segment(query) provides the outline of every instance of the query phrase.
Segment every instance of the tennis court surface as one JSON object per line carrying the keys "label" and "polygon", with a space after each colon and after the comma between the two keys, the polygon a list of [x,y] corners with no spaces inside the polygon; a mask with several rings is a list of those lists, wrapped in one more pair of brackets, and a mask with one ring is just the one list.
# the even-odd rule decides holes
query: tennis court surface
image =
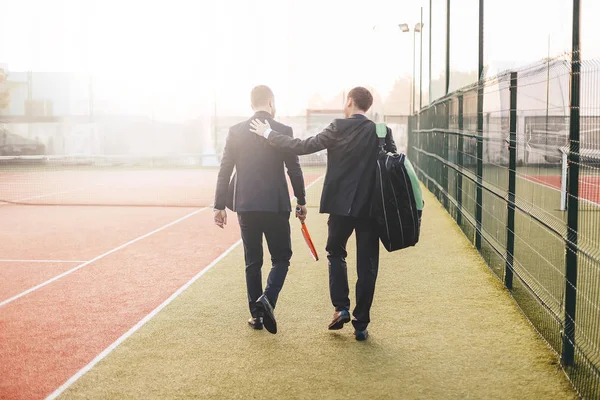
{"label": "tennis court surface", "polygon": [[[398,253],[383,253],[369,343],[355,343],[350,329],[333,334],[325,329],[332,313],[327,294],[327,266],[324,251],[326,218],[310,208],[309,225],[322,261],[312,261],[294,220],[294,261],[277,310],[281,332],[275,336],[247,329],[243,257],[235,215],[230,214],[228,229],[214,228],[210,207],[153,207],[69,205],[25,205],[9,203],[0,206],[0,255],[0,398],[12,399],[71,398],[260,398],[271,395],[282,398],[345,398],[352,396],[375,398],[406,398],[491,397],[511,394],[535,398],[574,398],[565,376],[553,364],[555,358],[524,319],[441,208],[431,197],[425,219],[424,238],[417,248]],[[212,196],[215,170],[211,179],[204,181],[173,180],[202,186],[199,196]],[[320,179],[308,178],[309,198],[318,196]],[[59,174],[62,187],[70,181]],[[46,194],[37,186],[35,197]],[[89,200],[95,195],[82,189]]]}
{"label": "tennis court surface", "polygon": [[[217,176],[217,169],[212,167],[202,167],[202,158],[198,155],[182,155],[169,156],[120,156],[116,155],[104,156],[0,156],[0,202],[15,204],[42,205],[153,206],[186,207],[212,207]],[[307,185],[324,175],[325,166],[311,164],[310,158],[304,157],[303,169]],[[319,203],[318,192],[306,199],[313,205]]]}
{"label": "tennis court surface", "polygon": [[230,230],[211,230],[212,212],[205,209],[167,208],[82,207],[20,206],[7,205],[0,207],[0,219],[7,224],[0,234],[2,260],[0,260],[0,354],[1,398],[43,398],[59,386],[226,250],[237,241],[235,218],[230,221]]}

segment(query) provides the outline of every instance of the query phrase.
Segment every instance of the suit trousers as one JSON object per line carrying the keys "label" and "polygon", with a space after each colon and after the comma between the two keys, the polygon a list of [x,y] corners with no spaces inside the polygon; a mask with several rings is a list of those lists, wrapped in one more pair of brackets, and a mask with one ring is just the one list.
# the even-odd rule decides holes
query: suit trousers
{"label": "suit trousers", "polygon": [[354,318],[352,322],[356,330],[365,330],[370,321],[370,310],[373,300],[379,261],[379,239],[374,220],[370,218],[361,218],[346,216],[330,215],[328,223],[328,237],[326,250],[328,255],[329,265],[329,283],[331,300],[336,311],[350,310],[349,290],[346,259],[347,255],[346,246],[351,233],[356,232],[357,260],[356,306],[353,311]]}
{"label": "suit trousers", "polygon": [[265,236],[271,257],[272,265],[264,292],[273,307],[275,307],[287,274],[292,254],[290,233],[289,212],[278,213],[274,212],[245,212],[238,213],[238,217],[244,249],[246,282],[249,306],[251,315],[255,318],[259,316],[255,303],[258,298],[263,294],[262,283],[263,247],[263,235]]}

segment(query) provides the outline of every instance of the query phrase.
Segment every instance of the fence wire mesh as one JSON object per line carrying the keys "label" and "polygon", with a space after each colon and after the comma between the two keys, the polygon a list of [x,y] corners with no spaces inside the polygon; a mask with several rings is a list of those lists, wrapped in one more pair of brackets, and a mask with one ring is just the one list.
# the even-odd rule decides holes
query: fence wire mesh
{"label": "fence wire mesh", "polygon": [[[561,357],[567,374],[583,397],[597,399],[600,395],[600,64],[597,60],[581,62],[580,138],[575,148],[570,141],[570,109],[571,57],[562,55],[512,72],[507,72],[452,93],[420,111],[409,135],[409,154],[423,182],[437,197],[479,251],[496,277],[503,282],[538,332]],[[574,168],[580,169],[577,185],[567,179]],[[483,113],[478,113],[478,90],[483,92]],[[576,199],[577,206],[569,210],[569,199]],[[573,221],[568,218],[575,218],[577,229],[573,231]],[[483,129],[478,131],[478,117]],[[569,307],[576,307],[572,314]]]}

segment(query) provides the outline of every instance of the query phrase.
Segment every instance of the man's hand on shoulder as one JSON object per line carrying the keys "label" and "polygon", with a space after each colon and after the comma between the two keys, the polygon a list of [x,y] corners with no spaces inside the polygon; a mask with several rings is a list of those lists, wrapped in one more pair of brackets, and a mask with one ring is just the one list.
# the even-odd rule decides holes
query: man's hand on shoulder
{"label": "man's hand on shoulder", "polygon": [[306,220],[307,214],[307,207],[304,205],[297,205],[296,208],[296,216],[302,223]]}
{"label": "man's hand on shoulder", "polygon": [[215,225],[223,229],[224,229],[224,227],[227,223],[227,215],[226,210],[216,210],[215,208],[214,213],[214,221]]}
{"label": "man's hand on shoulder", "polygon": [[250,131],[258,135],[263,137],[268,138],[269,133],[271,132],[271,128],[269,123],[266,119],[264,123],[258,119],[254,119],[254,120],[250,122]]}

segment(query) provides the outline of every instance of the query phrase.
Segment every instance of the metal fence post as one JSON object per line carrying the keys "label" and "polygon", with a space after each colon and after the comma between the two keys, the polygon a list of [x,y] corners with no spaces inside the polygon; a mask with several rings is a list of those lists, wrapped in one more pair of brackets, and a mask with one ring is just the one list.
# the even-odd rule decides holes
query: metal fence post
{"label": "metal fence post", "polygon": [[448,172],[449,170],[447,162],[449,161],[449,135],[446,130],[449,128],[450,116],[450,104],[451,100],[447,99],[444,103],[444,112],[442,126],[445,129],[441,133],[442,156],[445,161],[441,167],[442,179],[441,181],[445,192],[444,199],[444,206],[449,212],[449,185]]}
{"label": "metal fence post", "polygon": [[567,236],[565,298],[565,313],[562,360],[565,365],[573,365],[574,361],[577,282],[578,256],[578,199],[579,190],[580,136],[580,73],[581,69],[580,58],[580,0],[573,0],[573,19],[571,77],[571,90],[570,121],[568,165]]}
{"label": "metal fence post", "polygon": [[[432,129],[431,133],[428,133],[428,146],[427,151],[431,153],[437,154],[437,141],[436,143],[437,136],[438,112],[438,104],[433,108],[433,112],[430,117],[432,122]],[[429,164],[428,165],[429,172],[427,173],[434,178],[432,179],[438,179],[436,167],[436,162],[434,158],[428,155]],[[439,199],[438,187],[434,183],[431,179],[429,190]]]}
{"label": "metal fence post", "polygon": [[484,0],[479,0],[479,37],[478,72],[479,83],[477,93],[477,152],[477,177],[476,200],[476,233],[475,242],[477,250],[481,252],[482,242],[482,213],[483,191],[482,185],[483,163],[483,87],[483,70],[484,66],[483,41],[484,37],[483,33],[484,21]]}
{"label": "metal fence post", "polygon": [[505,285],[507,289],[511,290],[513,286],[513,265],[514,259],[515,231],[515,202],[516,180],[516,164],[517,142],[516,138],[517,118],[517,72],[511,72],[510,77],[510,118],[509,123],[510,127],[509,148],[509,169],[508,198],[507,231],[505,279]]}
{"label": "metal fence post", "polygon": [[445,90],[444,94],[446,95],[449,93],[450,75],[450,26],[451,20],[450,16],[451,6],[451,1],[447,0],[446,9],[446,50],[445,81]]}
{"label": "metal fence post", "polygon": [[[430,137],[430,147],[428,150],[430,153],[439,154],[438,144],[439,114],[439,104],[434,109],[434,115],[432,116],[433,126],[433,131]],[[439,167],[438,169],[439,162],[436,158],[430,157],[429,158],[431,161],[430,167],[431,175],[434,177],[435,181],[439,183]],[[442,203],[439,193],[439,186],[432,183],[431,190],[436,196]]]}
{"label": "metal fence post", "polygon": [[408,158],[414,162],[413,156],[414,152],[413,153],[414,140],[413,136],[414,134],[411,122],[411,118],[409,115],[407,118],[407,143],[406,150]]}
{"label": "metal fence post", "polygon": [[462,224],[462,199],[463,177],[463,173],[462,169],[463,165],[464,139],[463,135],[464,123],[464,105],[463,100],[464,98],[462,94],[459,94],[458,99],[458,128],[459,132],[458,139],[457,162],[460,169],[459,173],[457,175],[457,186],[456,190],[458,209],[457,219],[457,223],[460,227]]}
{"label": "metal fence post", "polygon": [[[441,102],[440,109],[436,119],[436,126],[438,130],[436,136],[436,149],[434,153],[442,156],[445,161],[444,137],[445,137],[443,129],[444,128],[445,112],[445,102]],[[438,183],[441,183],[441,187],[442,188],[438,187],[438,192],[440,201],[445,208],[446,205],[444,192],[447,186],[444,181],[444,174],[445,162],[439,161],[438,158],[437,167],[436,179]]]}

